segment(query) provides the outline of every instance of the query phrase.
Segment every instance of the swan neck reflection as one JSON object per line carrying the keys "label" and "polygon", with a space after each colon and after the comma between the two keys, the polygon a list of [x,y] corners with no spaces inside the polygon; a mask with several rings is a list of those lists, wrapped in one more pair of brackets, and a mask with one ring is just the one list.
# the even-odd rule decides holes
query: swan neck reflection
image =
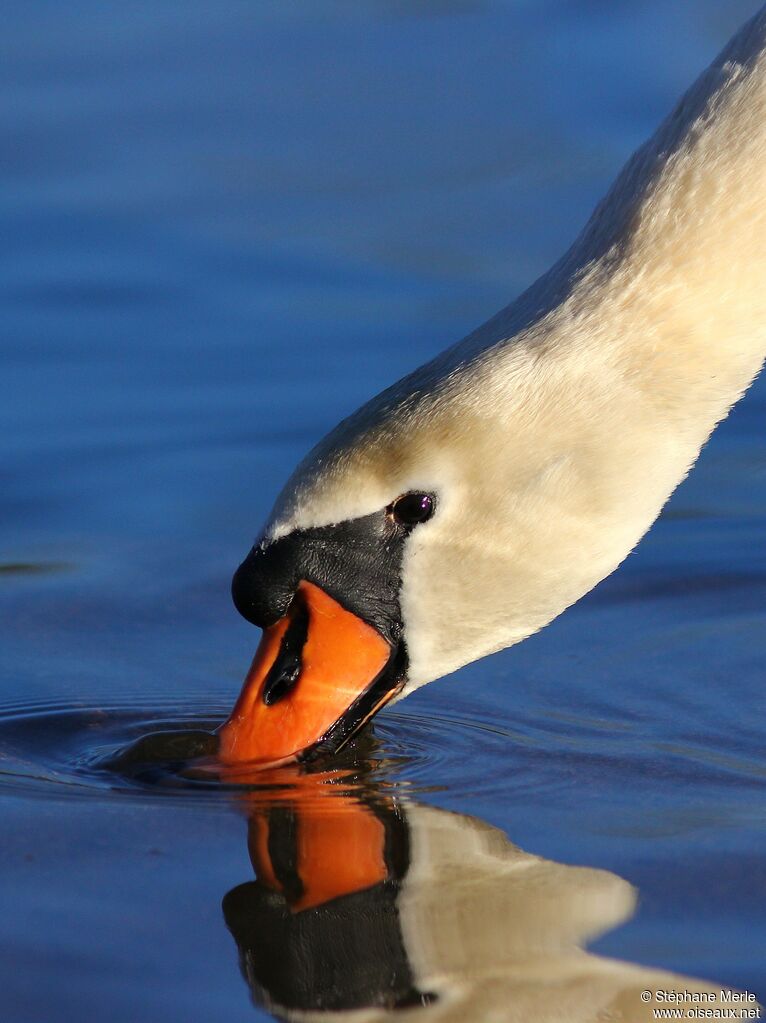
{"label": "swan neck reflection", "polygon": [[222,904],[226,923],[238,946],[241,970],[255,1002],[283,1020],[383,1020],[395,1011],[400,1020],[414,1015],[454,1021],[471,1019],[596,1021],[606,1019],[652,1020],[652,1006],[641,1001],[641,991],[658,988],[712,991],[710,984],[599,957],[584,950],[585,943],[631,918],[637,897],[632,885],[608,871],[559,864],[521,851],[500,831],[478,819],[424,805],[368,787],[343,786],[337,778],[295,774],[293,787],[282,785],[279,792],[255,792],[247,795],[248,849],[256,878],[229,891]]}

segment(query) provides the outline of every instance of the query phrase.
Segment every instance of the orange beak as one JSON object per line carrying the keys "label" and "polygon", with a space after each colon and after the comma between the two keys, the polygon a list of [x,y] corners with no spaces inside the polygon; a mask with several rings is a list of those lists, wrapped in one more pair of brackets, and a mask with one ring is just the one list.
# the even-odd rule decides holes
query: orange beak
{"label": "orange beak", "polygon": [[302,580],[286,615],[266,629],[232,714],[219,731],[219,759],[228,765],[254,761],[265,765],[288,761],[320,743],[336,751],[397,692],[401,681],[389,669],[393,664],[395,653],[388,641],[374,628],[344,608],[318,586]]}

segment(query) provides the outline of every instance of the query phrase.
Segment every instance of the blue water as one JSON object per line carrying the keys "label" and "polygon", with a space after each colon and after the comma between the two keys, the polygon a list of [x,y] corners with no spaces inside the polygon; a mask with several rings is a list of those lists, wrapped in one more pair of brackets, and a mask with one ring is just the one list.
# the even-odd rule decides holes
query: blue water
{"label": "blue water", "polygon": [[[753,0],[599,2],[595,0],[238,2],[41,3],[8,9],[0,39],[0,307],[3,329],[0,345],[0,789],[1,985],[4,1020],[15,1023],[253,1020],[270,1016],[251,1002],[220,907],[225,892],[253,878],[242,808],[224,793],[154,792],[89,774],[89,755],[150,723],[216,719],[232,705],[258,637],[230,606],[229,580],[296,459],[341,416],[505,305],[568,245],[626,157],[756,4]],[[422,690],[381,719],[371,788],[487,821],[524,850],[555,862],[603,868],[639,888],[637,914],[589,946],[600,954],[766,994],[766,703],[763,680],[766,591],[766,382],[761,379],[720,428],[650,534],[616,574],[537,637]]]}

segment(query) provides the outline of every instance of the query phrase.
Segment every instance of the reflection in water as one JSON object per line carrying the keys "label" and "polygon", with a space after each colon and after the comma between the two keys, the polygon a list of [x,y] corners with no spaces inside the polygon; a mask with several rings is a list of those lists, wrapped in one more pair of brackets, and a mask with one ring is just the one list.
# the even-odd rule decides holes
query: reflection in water
{"label": "reflection in water", "polygon": [[223,901],[226,920],[239,945],[242,969],[257,1002],[276,1009],[339,1011],[370,1005],[391,1009],[428,1002],[431,996],[417,987],[408,957],[396,904],[409,866],[408,827],[396,804],[368,805],[342,797],[325,810],[300,814],[297,803],[255,809],[250,818],[248,844],[257,879],[233,889]]}
{"label": "reflection in water", "polygon": [[523,852],[496,829],[476,819],[346,784],[339,774],[301,774],[283,769],[262,782],[281,789],[247,793],[248,847],[256,878],[231,890],[222,901],[226,922],[238,945],[241,969],[256,1004],[287,1020],[351,1019],[377,1021],[397,1009],[397,1019],[475,1020],[544,1021],[651,1020],[657,1003],[644,1004],[642,990],[714,991],[711,985],[603,958],[583,951],[583,944],[631,917],[637,897],[631,885],[610,872],[555,863]]}
{"label": "reflection in water", "polygon": [[[147,716],[69,707],[66,711],[25,707],[23,713],[0,715],[0,738],[6,755],[0,775],[10,792],[88,794],[132,796],[146,812],[160,794],[167,809],[181,800],[221,811],[221,800],[234,799],[247,818],[248,848],[256,877],[232,889],[222,901],[225,919],[238,947],[242,972],[255,1002],[283,1020],[358,1023],[395,1018],[399,1021],[566,1023],[652,1020],[659,1003],[642,1001],[641,992],[658,990],[718,993],[710,986],[670,974],[605,959],[584,951],[583,945],[631,917],[636,899],[631,885],[607,871],[561,865],[521,851],[500,831],[477,819],[416,803],[411,774],[402,777],[404,759],[369,729],[332,761],[331,769],[315,764],[248,773],[245,767],[222,769],[213,756],[212,713],[196,713],[181,722],[154,715],[151,722],[165,729],[147,733]],[[82,939],[92,947],[90,929]]]}

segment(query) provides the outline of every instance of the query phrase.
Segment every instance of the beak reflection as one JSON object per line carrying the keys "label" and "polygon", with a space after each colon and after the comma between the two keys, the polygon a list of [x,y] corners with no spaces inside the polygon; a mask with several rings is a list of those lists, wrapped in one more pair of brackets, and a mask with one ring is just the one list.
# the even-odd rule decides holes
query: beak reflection
{"label": "beak reflection", "polygon": [[226,922],[239,947],[241,968],[256,1003],[289,1020],[293,1013],[319,1009],[334,1014],[372,1005],[384,1011],[429,1004],[433,995],[417,986],[407,954],[397,907],[398,894],[408,866],[407,827],[395,804],[370,805],[352,798],[328,798],[320,805],[310,799],[251,809],[248,826],[248,846],[256,879],[229,891],[222,904]]}
{"label": "beak reflection", "polygon": [[615,1018],[633,1023],[653,1019],[652,1006],[641,1001],[640,992],[657,988],[712,992],[720,999],[720,987],[663,972],[606,959],[584,951],[584,944],[628,919],[635,910],[636,892],[627,882],[604,870],[567,866],[525,853],[494,828],[477,819],[361,788],[334,772],[308,774],[296,765],[259,774],[259,780],[280,790],[248,792],[244,804],[248,817],[248,847],[256,878],[231,890],[222,901],[226,923],[238,946],[241,970],[255,1003],[284,1020],[378,1020],[422,1017],[447,1021],[567,1019],[579,1023]]}

